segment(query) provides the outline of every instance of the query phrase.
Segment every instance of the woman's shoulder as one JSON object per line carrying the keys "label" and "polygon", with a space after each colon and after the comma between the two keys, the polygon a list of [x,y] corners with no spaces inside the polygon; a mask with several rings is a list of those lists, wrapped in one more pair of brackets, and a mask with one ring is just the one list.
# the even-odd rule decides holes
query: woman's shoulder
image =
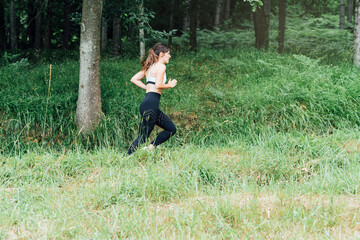
{"label": "woman's shoulder", "polygon": [[166,70],[166,65],[162,63],[158,63],[156,67],[157,67],[157,70],[164,71]]}

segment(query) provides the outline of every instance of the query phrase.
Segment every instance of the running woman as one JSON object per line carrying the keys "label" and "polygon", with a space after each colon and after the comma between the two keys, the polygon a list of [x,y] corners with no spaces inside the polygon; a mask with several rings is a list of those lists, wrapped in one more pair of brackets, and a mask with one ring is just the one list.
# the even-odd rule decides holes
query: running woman
{"label": "running woman", "polygon": [[[177,80],[173,79],[169,79],[168,83],[166,83],[166,68],[165,64],[169,63],[171,56],[169,47],[161,43],[156,43],[149,51],[147,59],[143,62],[141,71],[134,75],[131,80],[132,83],[141,88],[146,90],[146,94],[144,99],[140,105],[140,110],[141,118],[139,128],[138,136],[131,145],[128,151],[129,155],[135,152],[140,145],[146,142],[146,140],[156,125],[164,129],[150,144],[147,148],[152,149],[156,146],[161,144],[167,140],[176,133],[176,128],[172,120],[159,109],[159,105],[161,94],[164,89],[173,88],[177,85]],[[146,85],[140,80],[146,77]]]}

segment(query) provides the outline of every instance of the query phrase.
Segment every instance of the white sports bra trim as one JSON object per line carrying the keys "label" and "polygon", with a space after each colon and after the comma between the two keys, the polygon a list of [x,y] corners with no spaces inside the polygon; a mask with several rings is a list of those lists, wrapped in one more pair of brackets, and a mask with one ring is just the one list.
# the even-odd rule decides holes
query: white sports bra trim
{"label": "white sports bra trim", "polygon": [[[148,73],[146,75],[146,80],[147,84],[155,84],[156,78],[151,76],[150,73],[150,71],[148,71]],[[166,81],[166,71],[164,74],[163,82],[165,85]]]}

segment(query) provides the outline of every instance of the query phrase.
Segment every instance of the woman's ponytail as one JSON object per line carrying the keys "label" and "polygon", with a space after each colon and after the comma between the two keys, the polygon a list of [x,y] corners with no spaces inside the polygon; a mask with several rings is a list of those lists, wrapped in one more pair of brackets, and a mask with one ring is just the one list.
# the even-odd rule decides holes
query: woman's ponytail
{"label": "woman's ponytail", "polygon": [[158,61],[160,53],[162,52],[165,53],[170,51],[170,48],[164,44],[160,43],[156,43],[153,47],[149,49],[148,56],[146,60],[142,62],[142,70],[146,72],[151,66],[152,65]]}
{"label": "woman's ponytail", "polygon": [[147,59],[144,61],[143,59],[142,66],[142,70],[146,72],[150,67],[152,65],[157,62],[158,58],[158,56],[155,52],[153,48],[150,48],[149,50]]}

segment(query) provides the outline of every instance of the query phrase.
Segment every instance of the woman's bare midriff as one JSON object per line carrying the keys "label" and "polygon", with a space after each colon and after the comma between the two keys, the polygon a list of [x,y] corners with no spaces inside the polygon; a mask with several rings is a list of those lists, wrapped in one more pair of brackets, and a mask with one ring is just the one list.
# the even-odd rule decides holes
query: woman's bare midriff
{"label": "woman's bare midriff", "polygon": [[154,84],[147,84],[146,87],[146,93],[150,92],[154,92],[160,94],[161,94],[163,90],[161,89],[156,88]]}

